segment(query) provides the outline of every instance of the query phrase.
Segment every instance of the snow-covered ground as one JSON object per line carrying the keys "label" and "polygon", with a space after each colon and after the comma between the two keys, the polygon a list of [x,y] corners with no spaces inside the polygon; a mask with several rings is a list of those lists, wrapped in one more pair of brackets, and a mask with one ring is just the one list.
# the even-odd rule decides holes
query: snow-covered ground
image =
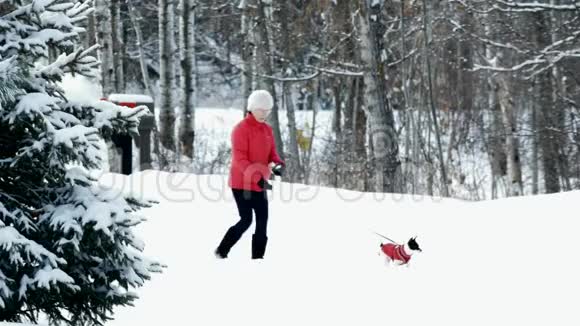
{"label": "snow-covered ground", "polygon": [[[576,205],[580,192],[480,202],[466,202],[458,200],[365,193],[274,182],[274,191],[270,193],[269,241],[265,261],[250,260],[250,243],[253,225],[231,252],[228,260],[217,260],[212,253],[226,229],[237,220],[237,211],[225,176],[170,173],[149,170],[129,176],[105,173],[100,179],[102,184],[160,200],[160,204],[142,211],[150,220],[140,225],[138,231],[146,244],[146,253],[168,265],[164,273],[156,275],[138,291],[140,298],[133,307],[117,308],[115,319],[108,326],[145,325],[441,325],[580,325],[578,306],[580,263],[577,258],[580,242]],[[415,235],[424,252],[413,257],[410,267],[385,266],[378,254],[380,239],[373,230],[401,242]]]}

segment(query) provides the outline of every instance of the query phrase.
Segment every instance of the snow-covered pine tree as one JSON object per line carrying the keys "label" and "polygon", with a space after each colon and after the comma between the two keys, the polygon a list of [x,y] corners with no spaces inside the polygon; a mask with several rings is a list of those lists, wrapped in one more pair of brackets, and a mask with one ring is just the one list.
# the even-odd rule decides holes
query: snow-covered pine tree
{"label": "snow-covered pine tree", "polygon": [[100,186],[88,171],[101,167],[101,136],[108,138],[114,132],[136,133],[140,117],[148,113],[145,107],[130,109],[102,101],[91,105],[68,103],[58,83],[66,72],[95,77],[98,63],[90,54],[95,48],[85,50],[76,48],[79,34],[84,30],[77,26],[92,9],[88,1],[60,0],[0,0],[0,321],[36,321],[47,318],[51,324],[62,322],[72,325],[100,324],[111,318],[114,306],[131,304],[137,297],[131,290],[139,287],[155,272],[160,272],[164,266],[142,255],[144,244],[133,234],[133,228],[145,219],[136,213],[141,208],[151,206],[154,202],[126,196]]}

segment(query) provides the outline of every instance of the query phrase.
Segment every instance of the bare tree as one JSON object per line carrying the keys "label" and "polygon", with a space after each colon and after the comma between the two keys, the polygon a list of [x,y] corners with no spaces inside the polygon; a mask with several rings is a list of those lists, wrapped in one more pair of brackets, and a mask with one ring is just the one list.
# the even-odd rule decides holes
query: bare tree
{"label": "bare tree", "polygon": [[[541,106],[539,112],[538,129],[539,127],[539,140],[542,153],[542,159],[546,193],[552,193],[559,192],[561,188],[559,179],[560,175],[558,167],[558,159],[560,143],[558,140],[560,136],[557,122],[558,112],[553,100],[553,89],[552,76],[550,71],[543,71],[537,75],[540,86],[540,96]],[[549,33],[549,18],[545,16],[545,12],[539,12],[534,15],[536,26],[535,34],[537,42],[540,47],[545,47],[550,44]]]}
{"label": "bare tree", "polygon": [[[490,92],[489,96],[494,98],[491,102],[494,107],[492,111],[494,115],[494,124],[496,128],[495,137],[501,139],[501,144],[496,138],[494,143],[498,145],[496,152],[493,156],[495,160],[495,168],[493,174],[504,174],[508,177],[505,183],[506,196],[518,196],[523,194],[523,188],[520,155],[519,142],[517,133],[516,112],[512,97],[512,91],[505,72],[492,72],[488,74],[488,83],[490,87]],[[506,34],[500,24],[494,24],[498,17],[493,12],[488,14],[485,20],[486,37],[497,39]],[[489,45],[486,49],[486,56],[487,64],[493,67],[500,67],[500,62],[505,56],[500,52],[495,51]],[[499,108],[499,110],[494,109],[496,104]],[[505,154],[500,152],[505,150]],[[505,169],[503,166],[505,160]]]}
{"label": "bare tree", "polygon": [[242,41],[241,52],[242,65],[241,78],[241,83],[243,100],[242,104],[245,117],[247,108],[247,100],[252,91],[252,59],[254,47],[253,33],[250,33],[250,28],[252,24],[252,12],[249,5],[254,4],[254,0],[242,0],[238,7],[241,11],[241,33],[240,37]]}
{"label": "bare tree", "polygon": [[195,72],[193,69],[193,62],[195,39],[194,34],[195,28],[195,17],[194,6],[192,0],[180,0],[180,8],[181,12],[180,21],[180,42],[181,64],[181,92],[182,96],[181,107],[182,111],[179,135],[181,146],[181,150],[186,157],[193,158],[194,135],[195,119],[194,99],[195,93],[194,85],[195,77]]}
{"label": "bare tree", "polygon": [[370,135],[372,140],[375,178],[375,192],[398,192],[397,181],[400,162],[398,156],[398,137],[395,129],[393,113],[385,96],[387,91],[384,85],[384,70],[380,69],[377,59],[379,57],[376,46],[376,34],[372,28],[369,2],[365,0],[359,9],[358,23],[360,42],[360,52],[361,60],[365,67],[364,81],[365,85],[365,109],[370,121]]}
{"label": "bare tree", "polygon": [[[255,43],[259,46],[255,51],[260,59],[259,61],[262,65],[264,75],[269,76],[273,76],[273,67],[272,56],[274,51],[270,37],[270,33],[268,25],[269,19],[266,7],[271,6],[269,1],[267,5],[265,0],[258,0],[257,31],[260,37],[259,38],[260,41]],[[269,117],[270,124],[272,125],[277,150],[281,158],[284,159],[284,148],[281,136],[278,112],[278,106],[276,102]],[[262,83],[265,89],[269,91],[272,96],[276,99],[276,92],[274,80],[269,78],[267,79],[262,79],[261,85]]]}
{"label": "bare tree", "polygon": [[96,32],[96,39],[100,46],[98,53],[98,57],[101,64],[101,83],[103,96],[107,96],[116,92],[115,87],[116,83],[115,78],[114,60],[113,49],[113,32],[111,28],[111,23],[112,19],[108,0],[95,0],[95,8]]}
{"label": "bare tree", "polygon": [[[288,122],[289,139],[288,146],[289,150],[287,154],[288,175],[290,182],[295,182],[299,180],[298,178],[302,173],[302,168],[298,144],[298,140],[294,104],[292,98],[293,83],[282,82],[283,102],[286,111]],[[282,48],[283,53],[289,53],[291,44],[289,35],[290,31],[290,27],[288,23],[289,0],[284,0],[280,2],[280,21]],[[291,71],[290,65],[286,64],[285,70],[288,75]]]}
{"label": "bare tree", "polygon": [[508,84],[502,75],[496,75],[496,90],[502,117],[503,127],[505,131],[505,147],[507,160],[508,180],[506,184],[507,196],[518,196],[523,195],[523,188],[521,167],[519,146],[519,142],[517,134],[517,127],[515,117],[514,105],[510,95]]}
{"label": "bare tree", "polygon": [[154,95],[151,88],[147,64],[145,60],[145,55],[143,35],[142,31],[141,24],[142,17],[138,9],[137,11],[134,4],[134,0],[128,0],[127,3],[131,22],[135,31],[135,35],[139,54],[139,61],[142,77],[144,87],[147,94],[154,98]]}
{"label": "bare tree", "polygon": [[434,101],[433,92],[432,77],[430,55],[430,48],[429,43],[430,35],[429,31],[430,27],[429,8],[426,0],[423,0],[423,29],[424,33],[425,49],[426,50],[425,57],[427,67],[428,83],[429,95],[433,126],[434,126],[437,144],[438,156],[440,162],[441,180],[442,184],[443,196],[449,196],[447,173],[443,157],[441,141],[441,135]]}
{"label": "bare tree", "polygon": [[[174,83],[173,76],[173,64],[171,48],[171,44],[173,36],[173,30],[169,20],[171,7],[169,3],[172,0],[159,0],[159,24],[160,84],[160,138],[162,146],[167,150],[175,152],[175,115],[174,111],[172,91]],[[160,167],[163,169],[168,167],[167,158],[161,158]]]}
{"label": "bare tree", "polygon": [[110,10],[112,19],[111,23],[113,46],[113,62],[115,73],[115,91],[121,93],[125,93],[124,61],[125,51],[126,53],[123,37],[123,21],[121,18],[121,0],[111,0],[110,5]]}

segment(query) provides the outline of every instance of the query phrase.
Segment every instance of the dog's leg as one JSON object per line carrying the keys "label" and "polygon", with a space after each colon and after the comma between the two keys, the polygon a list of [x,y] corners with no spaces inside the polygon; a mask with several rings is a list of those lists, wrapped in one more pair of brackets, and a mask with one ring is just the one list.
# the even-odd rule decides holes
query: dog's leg
{"label": "dog's leg", "polygon": [[391,262],[390,256],[389,258],[386,254],[385,256],[384,261],[386,267],[389,267]]}

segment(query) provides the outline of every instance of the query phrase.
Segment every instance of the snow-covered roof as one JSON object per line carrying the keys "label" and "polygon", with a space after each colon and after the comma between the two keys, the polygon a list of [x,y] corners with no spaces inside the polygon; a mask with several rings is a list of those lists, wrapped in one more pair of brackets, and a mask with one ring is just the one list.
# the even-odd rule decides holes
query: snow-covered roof
{"label": "snow-covered roof", "polygon": [[154,102],[150,95],[136,94],[111,94],[107,97],[109,101],[120,103],[118,102],[131,103],[152,103]]}

